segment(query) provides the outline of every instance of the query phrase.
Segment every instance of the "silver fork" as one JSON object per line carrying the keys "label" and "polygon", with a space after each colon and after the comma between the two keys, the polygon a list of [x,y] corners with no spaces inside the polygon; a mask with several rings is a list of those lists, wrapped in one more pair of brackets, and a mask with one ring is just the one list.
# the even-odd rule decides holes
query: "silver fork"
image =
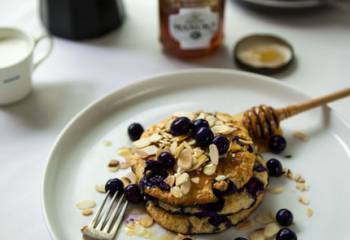
{"label": "silver fork", "polygon": [[[124,195],[124,193],[120,195],[116,191],[113,196],[108,190],[105,198],[102,203],[102,204],[98,210],[90,223],[82,228],[83,238],[87,240],[111,240],[115,238],[116,234],[121,223],[128,203]],[[110,201],[107,200],[112,197]],[[106,207],[105,209],[105,205],[109,205]]]}

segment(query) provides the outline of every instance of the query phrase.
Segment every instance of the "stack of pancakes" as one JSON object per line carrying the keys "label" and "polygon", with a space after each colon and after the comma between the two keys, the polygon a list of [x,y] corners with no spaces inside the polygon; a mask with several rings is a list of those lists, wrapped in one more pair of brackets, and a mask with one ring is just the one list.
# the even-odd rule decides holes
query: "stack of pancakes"
{"label": "stack of pancakes", "polygon": [[[264,161],[257,152],[257,148],[239,119],[224,113],[208,113],[199,111],[191,113],[177,113],[146,130],[138,141],[134,142],[132,150],[132,168],[146,197],[146,210],[154,220],[165,228],[178,233],[187,234],[214,233],[222,231],[243,221],[259,206],[263,199],[268,180],[268,175]],[[197,146],[196,142],[190,134],[182,136],[173,136],[169,130],[171,124],[178,116],[186,116],[192,120],[203,119],[207,120],[215,136],[225,136],[230,142],[229,150],[225,154],[219,155],[214,143],[205,148]],[[153,164],[161,152],[169,152],[175,157],[175,165],[169,169],[162,168],[161,164]]]}

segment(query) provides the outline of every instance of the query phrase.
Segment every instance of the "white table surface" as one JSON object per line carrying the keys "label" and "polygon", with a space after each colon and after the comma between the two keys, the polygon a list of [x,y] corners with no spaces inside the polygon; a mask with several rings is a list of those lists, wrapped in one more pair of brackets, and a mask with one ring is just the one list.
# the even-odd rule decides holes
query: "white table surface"
{"label": "white table surface", "polygon": [[[125,0],[128,17],[123,27],[117,31],[99,39],[82,42],[74,42],[61,39],[54,39],[54,50],[49,58],[33,75],[34,91],[28,98],[17,104],[0,109],[0,177],[1,205],[0,209],[1,223],[1,239],[49,239],[41,208],[41,189],[43,172],[49,150],[61,129],[74,115],[90,102],[115,89],[151,75],[180,69],[209,67],[234,69],[231,52],[234,43],[241,37],[249,33],[264,32],[274,33],[289,39],[295,48],[297,59],[297,66],[287,73],[276,75],[278,79],[313,96],[323,94],[350,85],[350,11],[333,9],[295,14],[262,14],[245,8],[229,1],[226,8],[225,27],[226,36],[224,47],[211,57],[189,62],[181,61],[164,55],[158,42],[158,25],[157,0]],[[37,13],[37,0],[0,0],[0,25],[18,26],[37,36],[42,30]],[[331,105],[350,123],[350,98]]]}

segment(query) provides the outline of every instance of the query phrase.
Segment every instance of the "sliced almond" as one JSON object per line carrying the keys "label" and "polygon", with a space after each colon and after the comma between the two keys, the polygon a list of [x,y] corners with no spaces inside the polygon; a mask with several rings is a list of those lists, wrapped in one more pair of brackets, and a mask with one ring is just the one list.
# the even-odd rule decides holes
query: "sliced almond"
{"label": "sliced almond", "polygon": [[174,154],[175,158],[178,158],[181,153],[184,149],[184,143],[183,142],[178,146],[177,147]]}
{"label": "sliced almond", "polygon": [[195,177],[191,178],[191,181],[196,184],[199,184],[200,180],[200,178],[198,177]]}
{"label": "sliced almond", "polygon": [[212,164],[217,165],[218,165],[219,161],[219,154],[217,146],[214,144],[210,144],[209,147],[209,157]]}
{"label": "sliced almond", "polygon": [[81,201],[77,203],[76,202],[76,207],[81,210],[83,210],[89,208],[94,208],[96,206],[96,202],[92,200],[85,200]]}
{"label": "sliced almond", "polygon": [[222,181],[228,178],[226,177],[228,176],[223,175],[219,175],[215,177],[215,180],[218,181]]}
{"label": "sliced almond", "polygon": [[299,196],[298,199],[299,202],[304,205],[309,205],[310,203],[309,199],[307,199],[307,198],[303,196]]}
{"label": "sliced almond", "polygon": [[226,123],[231,121],[232,120],[232,116],[226,113],[218,112],[216,114],[216,118]]}
{"label": "sliced almond", "polygon": [[129,185],[131,184],[130,178],[129,180],[127,177],[123,176],[123,178],[122,176],[120,180],[122,181],[124,188]]}
{"label": "sliced almond", "polygon": [[135,174],[132,172],[128,172],[125,177],[129,179],[132,184],[135,184],[137,182],[137,178]]}
{"label": "sliced almond", "polygon": [[158,150],[159,149],[155,146],[153,145],[149,145],[151,146],[148,146],[142,149],[142,151],[144,151],[147,155],[148,156],[156,155],[156,154]]}
{"label": "sliced almond", "polygon": [[260,213],[258,213],[255,218],[255,220],[257,223],[264,224],[268,224],[273,222],[275,220],[272,218],[272,214]]}
{"label": "sliced almond", "polygon": [[306,134],[300,131],[294,131],[292,134],[292,136],[299,140],[303,141],[307,141],[309,140],[309,136]]}
{"label": "sliced almond", "polygon": [[186,195],[187,194],[190,192],[191,186],[191,181],[187,180],[189,181],[183,183],[180,187],[181,192]]}
{"label": "sliced almond", "polygon": [[178,186],[183,184],[184,183],[189,181],[189,174],[187,173],[183,173],[181,174],[176,176],[175,181],[175,185]]}
{"label": "sliced almond", "polygon": [[134,150],[134,154],[135,154],[141,158],[146,158],[149,154],[142,149],[135,148]]}
{"label": "sliced almond", "polygon": [[296,188],[301,191],[304,192],[304,191],[308,191],[309,189],[309,185],[305,182],[304,184],[303,182],[299,183],[297,181],[296,186]]}
{"label": "sliced almond", "polygon": [[183,195],[181,190],[180,187],[176,186],[175,186],[170,189],[170,193],[175,197],[177,198],[181,198]]}
{"label": "sliced almond", "polygon": [[162,136],[157,133],[154,133],[156,134],[152,134],[149,138],[149,141],[152,143],[157,142],[162,139]]}
{"label": "sliced almond", "polygon": [[265,238],[272,238],[277,234],[280,229],[279,225],[275,223],[270,223],[266,225],[264,229],[264,234]]}
{"label": "sliced almond", "polygon": [[119,168],[120,167],[122,169],[126,169],[130,167],[131,165],[131,163],[129,162],[120,162]]}
{"label": "sliced almond", "polygon": [[110,168],[114,167],[118,167],[120,162],[117,160],[113,159],[109,161],[108,166],[108,167],[112,167]]}
{"label": "sliced almond", "polygon": [[105,186],[106,185],[95,185],[95,190],[100,193],[106,193]]}
{"label": "sliced almond", "polygon": [[201,167],[201,165],[202,165],[208,161],[209,160],[207,156],[204,154],[199,157],[195,159],[193,159],[193,165],[190,170],[195,170]]}
{"label": "sliced almond", "polygon": [[256,230],[249,235],[249,240],[265,240],[264,231],[264,229],[259,229],[257,230]]}
{"label": "sliced almond", "polygon": [[300,173],[297,173],[294,178],[294,180],[298,183],[304,183],[305,181],[305,180]]}
{"label": "sliced almond", "polygon": [[176,151],[178,145],[176,141],[172,142],[172,143],[170,147],[170,153],[173,155],[175,155]]}
{"label": "sliced almond", "polygon": [[307,215],[308,217],[312,217],[314,212],[312,208],[307,208]]}
{"label": "sliced almond", "polygon": [[284,190],[284,188],[280,186],[275,186],[277,187],[272,187],[268,188],[268,191],[273,194],[279,194],[283,192]]}
{"label": "sliced almond", "polygon": [[143,214],[139,219],[138,221],[140,225],[146,228],[147,228],[153,225],[154,221],[152,217],[151,217],[147,214]]}
{"label": "sliced almond", "polygon": [[229,134],[233,132],[234,128],[224,125],[220,125],[212,127],[212,131],[216,134]]}
{"label": "sliced almond", "polygon": [[190,120],[194,120],[195,116],[194,113],[190,112],[175,112],[173,115],[173,116],[178,117],[186,117],[190,119]]}
{"label": "sliced almond", "polygon": [[91,208],[87,208],[83,210],[81,211],[83,212],[81,212],[83,216],[89,216],[93,214],[93,210]]}
{"label": "sliced almond", "polygon": [[210,127],[214,126],[216,119],[214,116],[210,115],[208,115],[208,117],[207,115],[205,119],[207,120]]}
{"label": "sliced almond", "polygon": [[132,153],[131,149],[126,147],[121,147],[123,148],[119,148],[117,152],[120,156],[125,157],[126,157],[132,154]]}
{"label": "sliced almond", "polygon": [[205,113],[204,112],[200,112],[196,119],[205,119],[206,117]]}
{"label": "sliced almond", "polygon": [[174,185],[175,181],[175,176],[171,175],[169,175],[164,179],[165,180],[163,181],[171,187]]}
{"label": "sliced almond", "polygon": [[206,165],[205,165],[203,170],[204,174],[210,176],[214,174],[216,170],[216,165],[215,165],[211,163]]}
{"label": "sliced almond", "polygon": [[187,170],[191,168],[192,164],[192,151],[188,149],[183,149],[185,150],[182,150],[179,156],[177,163],[180,168],[184,170]]}
{"label": "sliced almond", "polygon": [[150,145],[151,143],[150,139],[148,138],[142,138],[138,140],[133,142],[133,145],[137,148],[143,148]]}

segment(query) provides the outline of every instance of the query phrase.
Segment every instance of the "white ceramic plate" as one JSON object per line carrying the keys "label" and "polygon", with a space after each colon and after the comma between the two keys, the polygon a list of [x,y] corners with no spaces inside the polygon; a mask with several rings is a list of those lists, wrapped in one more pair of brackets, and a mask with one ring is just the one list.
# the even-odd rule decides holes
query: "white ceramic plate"
{"label": "white ceramic plate", "polygon": [[[140,122],[146,127],[160,120],[173,112],[203,109],[210,111],[222,111],[232,113],[237,113],[251,106],[263,103],[278,107],[305,100],[307,96],[275,80],[257,75],[228,70],[219,70],[208,69],[185,71],[151,78],[116,91],[92,104],[77,115],[65,128],[59,136],[50,154],[44,178],[43,193],[44,212],[49,229],[54,239],[71,240],[81,239],[79,228],[88,223],[91,218],[81,216],[79,211],[74,206],[76,202],[85,199],[93,199],[100,203],[104,195],[95,192],[94,185],[103,183],[108,179],[120,175],[107,172],[107,162],[113,158],[118,158],[116,151],[118,147],[130,145],[126,132],[127,126],[132,122]],[[312,188],[306,193],[297,193],[292,183],[275,179],[272,180],[272,185],[283,185],[285,190],[283,194],[268,196],[258,211],[274,211],[283,207],[290,209],[294,212],[297,225],[293,227],[297,232],[300,239],[348,239],[349,235],[348,226],[350,190],[347,186],[350,163],[350,135],[349,126],[328,108],[323,108],[300,115],[283,123],[289,147],[280,158],[284,165],[303,175]],[[200,236],[196,239],[232,239],[246,233],[231,229],[221,234]],[[314,217],[308,218],[306,212],[307,207],[298,203],[297,198],[300,194],[310,199],[310,206],[314,211]],[[303,142],[292,137],[291,132],[296,130],[302,131],[310,136],[309,142]],[[159,239],[167,232],[155,224],[150,230],[154,239]],[[117,239],[139,239],[127,236],[123,226]],[[110,140],[113,146],[107,147],[102,143]],[[282,156],[291,154],[292,158],[288,159]],[[128,211],[135,211],[135,207],[130,206]]]}
{"label": "white ceramic plate", "polygon": [[317,0],[241,0],[241,1],[259,6],[276,8],[295,9],[310,8],[317,7],[323,5],[325,1]]}

